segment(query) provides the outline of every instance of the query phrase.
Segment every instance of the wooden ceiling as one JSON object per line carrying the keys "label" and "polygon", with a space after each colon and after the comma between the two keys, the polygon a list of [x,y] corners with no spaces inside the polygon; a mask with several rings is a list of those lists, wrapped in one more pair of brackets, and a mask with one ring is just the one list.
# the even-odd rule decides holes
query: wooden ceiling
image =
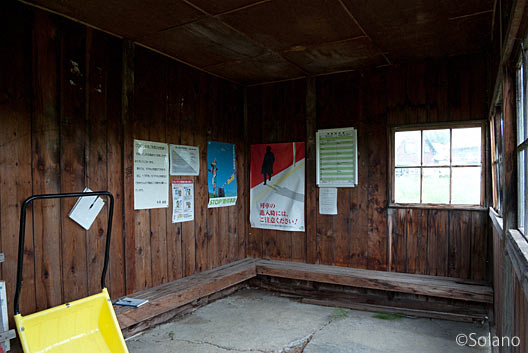
{"label": "wooden ceiling", "polygon": [[486,50],[489,46],[493,11],[493,0],[411,0],[405,1],[381,0],[141,0],[25,0],[26,3],[42,7],[144,45],[212,74],[246,85],[349,70],[356,70],[424,59],[455,55]]}

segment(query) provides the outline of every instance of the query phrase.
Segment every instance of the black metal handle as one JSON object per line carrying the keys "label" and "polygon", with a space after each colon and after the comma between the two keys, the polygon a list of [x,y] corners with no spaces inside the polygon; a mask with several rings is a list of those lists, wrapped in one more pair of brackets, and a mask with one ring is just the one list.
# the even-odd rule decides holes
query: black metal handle
{"label": "black metal handle", "polygon": [[105,191],[100,191],[96,192],[68,193],[54,194],[34,195],[26,199],[22,205],[20,221],[19,246],[17,269],[17,278],[14,302],[14,311],[15,315],[19,314],[19,299],[21,290],[23,271],[24,244],[25,240],[26,210],[27,206],[34,200],[41,199],[56,199],[74,197],[103,196],[107,196],[110,201],[108,220],[106,244],[103,270],[101,280],[101,287],[106,288],[105,279],[108,266],[113,213],[114,199],[112,193]]}

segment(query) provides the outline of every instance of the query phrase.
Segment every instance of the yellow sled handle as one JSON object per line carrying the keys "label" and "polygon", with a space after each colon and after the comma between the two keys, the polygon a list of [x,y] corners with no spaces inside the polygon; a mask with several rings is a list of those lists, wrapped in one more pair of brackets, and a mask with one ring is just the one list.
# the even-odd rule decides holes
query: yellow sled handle
{"label": "yellow sled handle", "polygon": [[101,277],[101,285],[102,289],[106,288],[105,279],[108,266],[111,234],[113,213],[114,199],[112,193],[105,191],[100,191],[96,192],[68,193],[53,194],[34,195],[26,199],[22,205],[20,221],[19,246],[17,269],[17,278],[14,302],[14,313],[15,315],[19,314],[19,298],[21,290],[23,269],[24,246],[25,238],[26,212],[26,208],[33,200],[42,199],[50,199],[76,197],[101,196],[107,196],[110,202],[107,231],[105,254],[102,276]]}

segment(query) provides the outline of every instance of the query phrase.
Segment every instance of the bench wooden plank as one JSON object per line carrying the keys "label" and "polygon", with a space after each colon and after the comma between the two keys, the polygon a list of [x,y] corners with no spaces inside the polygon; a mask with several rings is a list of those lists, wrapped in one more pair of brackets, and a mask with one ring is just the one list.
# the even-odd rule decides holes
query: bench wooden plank
{"label": "bench wooden plank", "polygon": [[471,301],[485,303],[493,303],[493,290],[482,282],[473,281],[469,282],[459,279],[452,278],[379,271],[337,267],[333,266],[286,262],[267,260],[258,260],[256,271],[258,275],[264,275],[342,285],[365,288],[392,291],[413,294]]}
{"label": "bench wooden plank", "polygon": [[162,314],[173,309],[191,302],[252,278],[256,275],[255,260],[251,259],[244,259],[210,270],[203,272],[171,282],[150,289],[139,291],[128,297],[149,299],[148,303],[138,308],[124,307],[116,307],[116,313],[121,329],[123,329]]}
{"label": "bench wooden plank", "polygon": [[134,293],[129,297],[147,299],[148,303],[138,308],[124,307],[116,307],[116,314],[122,330],[126,329],[132,332],[137,325],[144,322],[158,322],[153,318],[165,316],[176,309],[257,276],[262,275],[348,286],[413,294],[483,303],[491,303],[493,299],[493,290],[484,282],[463,280],[454,278],[368,270],[332,266],[246,258],[219,267]]}

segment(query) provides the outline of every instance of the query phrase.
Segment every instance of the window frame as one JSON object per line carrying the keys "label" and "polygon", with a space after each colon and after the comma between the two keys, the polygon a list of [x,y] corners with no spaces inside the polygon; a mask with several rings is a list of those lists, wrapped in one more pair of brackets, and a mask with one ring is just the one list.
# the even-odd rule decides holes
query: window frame
{"label": "window frame", "polygon": [[502,108],[502,104],[497,103],[495,107],[495,111],[491,118],[489,123],[490,132],[491,154],[490,152],[491,164],[491,187],[492,191],[491,200],[491,206],[501,218],[503,214],[504,197],[503,194],[504,166],[504,142],[503,138],[504,118]]}
{"label": "window frame", "polygon": [[[526,239],[528,236],[527,232],[528,214],[528,198],[526,194],[528,190],[528,57],[526,53],[528,50],[524,45],[521,45],[519,58],[515,67],[515,77],[516,99],[515,105],[516,119],[515,154],[517,165],[517,186],[516,184],[517,198],[516,212],[517,220],[516,228]],[[522,193],[520,192],[521,182],[520,174],[524,173],[524,200],[520,197]],[[524,170],[521,170],[521,166],[519,159],[520,154],[524,154]],[[523,137],[520,136],[520,124],[522,124]],[[521,228],[521,214],[523,216],[524,224]],[[519,89],[519,85],[522,85],[522,93]],[[519,114],[520,110],[520,105],[522,109],[522,114]],[[521,208],[521,203],[524,206]]]}
{"label": "window frame", "polygon": [[[409,208],[432,209],[471,210],[487,210],[488,199],[486,193],[488,180],[487,173],[487,155],[488,145],[487,141],[489,120],[471,120],[469,121],[464,121],[399,125],[388,126],[389,147],[388,190],[388,206],[391,208]],[[415,203],[397,203],[394,201],[395,187],[395,172],[396,168],[395,163],[395,133],[403,131],[432,130],[445,129],[481,127],[481,166],[480,205],[461,204]],[[442,168],[442,166],[427,166],[425,169],[430,168]],[[450,170],[458,165],[449,164]],[[420,153],[423,154],[423,146],[420,146]],[[420,183],[420,194],[422,191],[422,183]],[[424,166],[419,166],[420,170],[424,170]],[[420,171],[420,180],[422,180],[422,174]],[[450,180],[450,190],[452,184]],[[423,144],[423,136],[421,140]],[[467,167],[472,167],[468,164]],[[413,166],[408,167],[413,169]]]}

